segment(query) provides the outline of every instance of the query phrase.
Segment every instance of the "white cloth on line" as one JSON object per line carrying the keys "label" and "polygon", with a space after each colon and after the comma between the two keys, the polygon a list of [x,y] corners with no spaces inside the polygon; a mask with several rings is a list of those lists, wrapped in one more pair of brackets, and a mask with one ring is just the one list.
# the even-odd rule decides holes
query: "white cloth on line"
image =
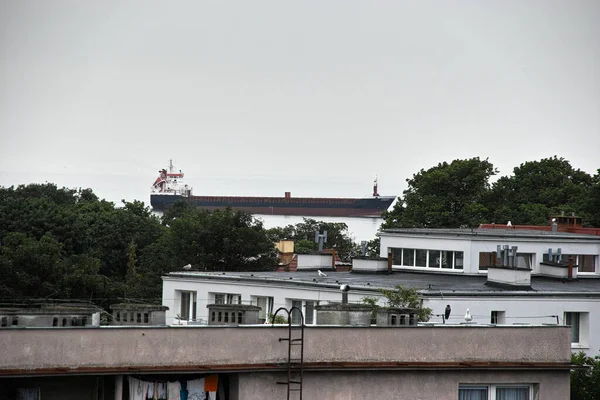
{"label": "white cloth on line", "polygon": [[128,377],[129,385],[129,391],[130,397],[129,395],[130,400],[146,400],[146,396],[148,389],[149,383],[145,382],[132,377]]}
{"label": "white cloth on line", "polygon": [[180,396],[181,386],[180,382],[176,381],[177,382],[168,382],[167,385],[167,396],[168,400],[180,400]]}
{"label": "white cloth on line", "polygon": [[216,392],[208,392],[208,399],[211,400],[216,400]]}
{"label": "white cloth on line", "polygon": [[206,396],[204,388],[204,378],[200,378],[192,381],[187,381],[188,400],[206,400]]}

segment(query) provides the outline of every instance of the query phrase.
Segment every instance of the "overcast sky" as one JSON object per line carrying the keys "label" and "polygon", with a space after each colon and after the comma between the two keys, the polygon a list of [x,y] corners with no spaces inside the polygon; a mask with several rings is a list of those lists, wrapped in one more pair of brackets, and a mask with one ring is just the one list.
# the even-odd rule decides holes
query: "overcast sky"
{"label": "overcast sky", "polygon": [[554,155],[565,157],[576,167],[593,174],[600,166],[600,1],[521,1],[269,1],[48,1],[0,0],[0,185],[50,181],[71,187],[92,187],[99,195],[115,202],[122,198],[149,201],[148,188],[171,157],[185,173],[196,194],[281,195],[286,190],[297,196],[368,196],[375,173],[379,175],[381,194],[401,194],[407,178],[420,169],[457,158],[488,157],[504,176],[520,163]]}

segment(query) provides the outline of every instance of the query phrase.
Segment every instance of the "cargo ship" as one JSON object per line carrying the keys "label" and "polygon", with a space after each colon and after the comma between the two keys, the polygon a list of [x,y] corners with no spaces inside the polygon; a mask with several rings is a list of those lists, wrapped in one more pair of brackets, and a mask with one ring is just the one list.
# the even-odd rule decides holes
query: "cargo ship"
{"label": "cargo ship", "polygon": [[184,173],[180,170],[176,170],[170,160],[168,169],[162,169],[151,188],[150,202],[153,209],[159,211],[163,211],[175,203],[182,200],[192,205],[203,209],[212,210],[230,207],[235,210],[242,210],[253,214],[274,215],[317,216],[344,217],[379,217],[388,209],[395,199],[395,196],[380,196],[378,192],[378,184],[376,178],[373,187],[373,196],[366,198],[328,198],[306,197],[292,197],[291,192],[285,192],[283,197],[216,196],[196,196],[192,194],[192,188],[184,182]]}

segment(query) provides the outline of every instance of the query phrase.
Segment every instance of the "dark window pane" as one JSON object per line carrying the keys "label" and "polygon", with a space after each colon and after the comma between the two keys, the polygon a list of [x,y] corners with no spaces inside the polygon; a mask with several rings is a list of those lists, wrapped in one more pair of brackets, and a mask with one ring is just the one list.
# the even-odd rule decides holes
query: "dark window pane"
{"label": "dark window pane", "polygon": [[529,387],[508,387],[503,388],[498,386],[496,389],[496,400],[529,400]]}
{"label": "dark window pane", "polygon": [[403,261],[402,265],[407,266],[414,266],[414,249],[403,249]]}
{"label": "dark window pane", "polygon": [[429,255],[428,266],[431,268],[439,268],[441,263],[440,251],[438,250],[429,250]]}
{"label": "dark window pane", "polygon": [[402,249],[396,248],[392,248],[392,264],[395,265],[402,265]]}
{"label": "dark window pane", "polygon": [[442,251],[441,266],[443,268],[451,269],[452,268],[453,260],[453,252],[451,251]]}
{"label": "dark window pane", "polygon": [[416,253],[415,266],[424,267],[426,266],[427,252],[427,250],[416,249]]}
{"label": "dark window pane", "polygon": [[595,272],[595,258],[597,258],[593,255],[581,255],[580,254],[578,263],[579,267],[578,271],[581,272],[588,272],[592,273]]}
{"label": "dark window pane", "polygon": [[463,269],[463,252],[454,252],[454,268],[457,269]]}

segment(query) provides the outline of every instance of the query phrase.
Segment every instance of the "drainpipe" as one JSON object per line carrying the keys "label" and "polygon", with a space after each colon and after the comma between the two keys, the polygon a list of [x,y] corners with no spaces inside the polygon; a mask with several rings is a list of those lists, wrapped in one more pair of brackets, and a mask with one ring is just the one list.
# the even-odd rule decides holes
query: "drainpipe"
{"label": "drainpipe", "polygon": [[388,273],[392,273],[392,249],[390,248],[388,248]]}
{"label": "drainpipe", "polygon": [[568,278],[569,280],[573,279],[573,257],[571,256],[569,257],[568,268]]}

